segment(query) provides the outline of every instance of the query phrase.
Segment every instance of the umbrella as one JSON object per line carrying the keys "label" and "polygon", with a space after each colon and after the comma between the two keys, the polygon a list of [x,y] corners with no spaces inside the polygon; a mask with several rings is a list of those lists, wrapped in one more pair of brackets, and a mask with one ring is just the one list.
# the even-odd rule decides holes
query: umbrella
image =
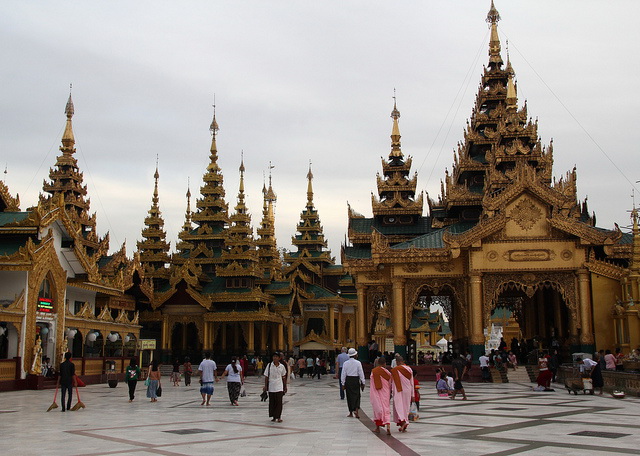
{"label": "umbrella", "polygon": [[78,386],[76,385],[77,402],[71,409],[72,411],[76,411],[82,408],[86,408],[85,404],[81,401],[78,389]]}
{"label": "umbrella", "polygon": [[58,385],[56,385],[56,389],[54,395],[53,403],[50,405],[46,411],[48,412],[56,408],[58,408],[57,402],[56,402],[58,390]]}

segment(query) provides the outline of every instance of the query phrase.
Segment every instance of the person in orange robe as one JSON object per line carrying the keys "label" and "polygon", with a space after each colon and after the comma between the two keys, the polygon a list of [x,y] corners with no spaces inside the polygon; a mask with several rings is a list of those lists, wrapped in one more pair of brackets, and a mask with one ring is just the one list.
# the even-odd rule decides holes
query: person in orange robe
{"label": "person in orange robe", "polygon": [[391,382],[392,375],[386,367],[386,362],[385,358],[381,356],[376,360],[376,367],[372,370],[370,378],[370,400],[373,410],[373,417],[376,427],[373,432],[380,434],[380,426],[386,426],[387,430],[387,435],[390,435],[390,404]]}
{"label": "person in orange robe", "polygon": [[405,364],[402,356],[396,354],[396,367],[392,369],[392,382],[394,419],[396,423],[400,428],[400,432],[406,432],[408,425],[408,416],[411,402],[414,397],[414,387],[412,371],[410,367]]}

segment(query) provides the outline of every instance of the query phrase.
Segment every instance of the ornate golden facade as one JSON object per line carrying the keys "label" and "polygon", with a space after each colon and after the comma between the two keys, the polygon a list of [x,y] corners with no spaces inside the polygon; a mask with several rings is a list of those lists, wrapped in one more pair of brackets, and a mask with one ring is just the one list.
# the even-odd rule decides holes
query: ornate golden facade
{"label": "ornate golden facade", "polygon": [[538,137],[538,124],[529,118],[527,106],[518,107],[515,73],[510,61],[503,62],[498,31],[499,14],[492,3],[487,19],[491,29],[488,64],[484,69],[471,118],[454,158],[452,173],[446,172],[437,201],[428,197],[429,215],[423,217],[421,196],[415,193],[417,176],[409,178],[411,157],[405,158],[400,149],[399,112],[394,102],[391,152],[383,164],[383,177],[377,177],[379,198],[372,197],[373,218],[366,218],[349,208],[349,244],[342,249],[342,264],[355,278],[358,292],[357,329],[358,344],[362,349],[371,336],[371,324],[384,312],[390,315],[389,325],[397,351],[406,352],[411,345],[411,319],[433,304],[444,305],[455,344],[461,349],[470,348],[477,355],[484,350],[485,331],[495,308],[505,308],[513,312],[524,338],[538,340],[544,347],[556,338],[566,351],[592,351],[596,347],[620,346],[626,350],[638,340],[638,322],[622,323],[637,317],[632,307],[615,307],[620,320],[614,341],[612,318],[607,315],[620,296],[633,296],[633,285],[624,293],[624,283],[635,283],[628,269],[631,250],[631,237],[619,231],[595,228],[595,216],[589,215],[586,202],[577,201],[576,169],[557,180],[552,177],[553,145],[543,146]]}
{"label": "ornate golden facade", "polygon": [[[57,361],[66,349],[77,357],[106,356],[106,349],[123,352],[137,338],[156,339],[165,358],[212,351],[221,355],[357,345],[367,360],[366,344],[373,339],[400,352],[412,351],[416,337],[433,345],[435,335],[451,335],[456,346],[482,352],[486,329],[496,308],[509,310],[524,338],[535,338],[544,344],[556,338],[566,351],[591,351],[596,347],[621,347],[625,352],[640,343],[640,232],[635,209],[633,234],[598,228],[585,203],[577,200],[577,173],[575,169],[556,180],[552,175],[554,144],[541,145],[537,123],[530,120],[526,104],[519,106],[514,68],[502,59],[498,27],[499,15],[493,4],[487,18],[491,30],[488,65],[484,69],[472,114],[455,155],[451,173],[445,172],[440,194],[434,199],[418,191],[418,173],[411,174],[412,159],[401,152],[400,112],[394,100],[392,113],[391,150],[377,178],[377,195],[372,195],[372,218],[348,209],[348,245],[342,246],[340,266],[330,255],[314,201],[311,167],[307,175],[307,200],[292,240],[294,250],[280,255],[275,236],[275,195],[271,180],[264,185],[262,215],[255,237],[244,193],[244,161],[240,166],[240,183],[232,215],[229,211],[216,141],[219,128],[214,111],[209,159],[192,212],[189,189],[185,219],[174,253],[166,239],[158,189],[159,172],[156,167],[151,205],[133,258],[128,258],[124,247],[109,256],[109,237],[99,238],[76,159],[72,123],[74,107],[70,96],[65,112],[67,117],[60,155],[43,186],[45,194],[34,207],[20,212],[20,200],[0,181],[0,357],[21,357],[18,373],[0,362],[0,380],[26,376],[32,364],[32,348],[38,336],[45,336],[44,352]],[[106,335],[119,333],[121,342],[107,342]],[[431,310],[435,304],[443,311],[446,321]],[[429,215],[423,214],[425,198]]]}

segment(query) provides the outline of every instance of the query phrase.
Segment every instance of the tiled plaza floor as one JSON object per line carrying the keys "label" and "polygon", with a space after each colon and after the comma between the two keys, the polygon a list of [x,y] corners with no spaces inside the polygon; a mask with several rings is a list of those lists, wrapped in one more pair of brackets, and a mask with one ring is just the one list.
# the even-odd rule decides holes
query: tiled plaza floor
{"label": "tiled plaza floor", "polygon": [[609,396],[574,396],[559,388],[553,393],[533,393],[529,384],[466,384],[469,401],[438,399],[430,385],[423,385],[420,420],[410,424],[407,433],[399,434],[394,427],[391,436],[373,434],[367,388],[363,394],[363,415],[361,420],[347,417],[346,401],[340,400],[336,381],[327,376],[322,379],[296,379],[285,399],[283,424],[272,423],[267,416],[267,404],[258,400],[262,383],[255,377],[247,381],[249,396],[241,398],[239,407],[229,406],[225,381],[217,384],[211,407],[201,406],[197,383],[190,387],[171,387],[167,378],[163,382],[164,397],[152,405],[145,396],[144,385],[139,384],[137,400],[129,404],[126,385],[121,383],[114,390],[103,384],[79,389],[86,408],[75,412],[46,411],[53,398],[53,391],[25,391],[0,393],[0,446],[4,455],[191,455],[200,454],[301,456],[310,455],[512,455],[607,455],[640,453],[640,402],[638,398],[614,399]]}

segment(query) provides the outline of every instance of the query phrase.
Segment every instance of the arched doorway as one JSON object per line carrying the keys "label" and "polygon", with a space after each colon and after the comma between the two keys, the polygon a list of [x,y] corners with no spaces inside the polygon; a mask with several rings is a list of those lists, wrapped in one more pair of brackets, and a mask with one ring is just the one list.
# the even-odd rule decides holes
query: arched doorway
{"label": "arched doorway", "polygon": [[535,362],[536,354],[532,351],[541,350],[551,351],[556,348],[561,357],[561,361],[570,359],[570,353],[574,350],[578,335],[577,320],[572,314],[560,285],[551,281],[544,281],[529,287],[515,282],[507,282],[501,285],[498,293],[492,304],[488,325],[486,332],[489,343],[494,344],[501,333],[508,347],[516,352],[522,362]]}
{"label": "arched doorway", "polygon": [[448,340],[453,337],[452,330],[455,326],[457,318],[454,311],[454,305],[456,299],[454,290],[448,285],[440,287],[433,287],[426,285],[420,288],[410,309],[408,309],[407,321],[408,332],[407,336],[408,356],[411,362],[417,364],[420,356],[429,352],[435,356],[443,349],[436,344],[444,337]]}

